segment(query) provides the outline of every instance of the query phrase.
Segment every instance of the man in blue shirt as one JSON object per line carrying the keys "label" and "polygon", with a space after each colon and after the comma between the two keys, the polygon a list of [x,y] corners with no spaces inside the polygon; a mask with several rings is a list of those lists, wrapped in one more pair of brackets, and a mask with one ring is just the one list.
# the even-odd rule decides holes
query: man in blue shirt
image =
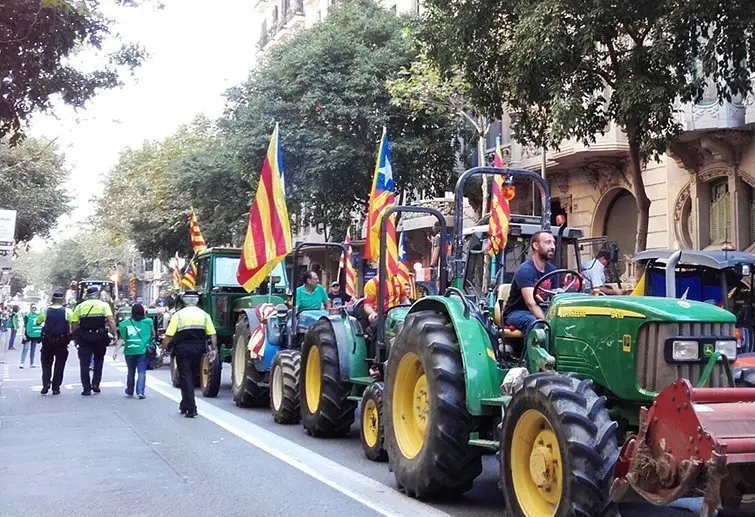
{"label": "man in blue shirt", "polygon": [[[548,262],[553,258],[555,251],[555,239],[549,231],[537,231],[532,237],[530,242],[531,250],[531,257],[518,267],[512,282],[509,296],[504,309],[504,320],[506,324],[511,325],[520,330],[526,335],[534,326],[537,320],[545,319],[545,315],[537,302],[534,290],[535,285],[545,274],[558,269]],[[551,289],[551,279],[547,279],[541,286],[542,289]]]}

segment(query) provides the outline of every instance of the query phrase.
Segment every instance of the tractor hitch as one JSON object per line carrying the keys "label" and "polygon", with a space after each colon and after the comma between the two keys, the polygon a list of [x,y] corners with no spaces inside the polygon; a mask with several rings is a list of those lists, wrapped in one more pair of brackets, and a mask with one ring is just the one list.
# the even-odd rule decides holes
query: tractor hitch
{"label": "tractor hitch", "polygon": [[737,508],[743,496],[755,486],[755,436],[755,390],[748,388],[694,388],[687,379],[679,379],[657,395],[650,408],[641,408],[639,433],[629,437],[622,448],[614,473],[614,479],[610,491],[611,501],[617,501],[629,498],[630,490],[653,504],[666,505],[681,497],[700,496],[705,498],[699,515],[710,517],[715,515],[725,493],[725,507]]}

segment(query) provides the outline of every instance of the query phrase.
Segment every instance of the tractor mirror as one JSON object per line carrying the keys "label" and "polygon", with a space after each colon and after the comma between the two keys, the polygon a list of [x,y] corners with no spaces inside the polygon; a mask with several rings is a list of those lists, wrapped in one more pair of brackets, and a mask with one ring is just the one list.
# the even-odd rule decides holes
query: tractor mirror
{"label": "tractor mirror", "polygon": [[281,276],[272,276],[270,277],[271,281],[271,285],[277,285],[281,280]]}
{"label": "tractor mirror", "polygon": [[610,261],[616,263],[618,262],[619,258],[619,248],[617,244],[613,243],[608,243],[607,248],[610,254]]}
{"label": "tractor mirror", "polygon": [[737,270],[738,274],[742,277],[748,277],[751,275],[752,271],[752,265],[747,263],[741,263],[737,265]]}

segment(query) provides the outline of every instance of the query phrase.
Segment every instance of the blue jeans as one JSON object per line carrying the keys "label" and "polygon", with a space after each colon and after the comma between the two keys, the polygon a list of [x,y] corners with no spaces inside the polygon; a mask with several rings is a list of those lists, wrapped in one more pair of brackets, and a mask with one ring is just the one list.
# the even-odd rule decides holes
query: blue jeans
{"label": "blue jeans", "polygon": [[126,355],[125,358],[128,368],[126,392],[132,396],[134,392],[135,374],[138,370],[138,379],[136,382],[136,395],[143,395],[145,390],[146,380],[146,374],[148,362],[148,357],[146,353],[145,354],[133,355]]}
{"label": "blue jeans", "polygon": [[23,365],[25,361],[28,352],[30,351],[30,366],[34,366],[34,360],[35,350],[37,345],[41,340],[37,338],[33,338],[28,341],[22,344],[22,348],[20,364]]}
{"label": "blue jeans", "polygon": [[10,335],[8,348],[11,349],[13,348],[14,343],[17,333],[17,329],[11,329],[11,333]]}
{"label": "blue jeans", "polygon": [[522,331],[525,336],[535,325],[538,320],[531,312],[524,310],[514,310],[507,314],[504,318],[506,324],[511,325]]}

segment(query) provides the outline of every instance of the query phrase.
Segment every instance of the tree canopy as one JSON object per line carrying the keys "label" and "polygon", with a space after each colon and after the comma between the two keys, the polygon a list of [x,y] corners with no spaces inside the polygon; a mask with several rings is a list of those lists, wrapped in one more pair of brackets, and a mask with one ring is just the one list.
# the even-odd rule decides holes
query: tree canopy
{"label": "tree canopy", "polygon": [[503,102],[513,113],[515,137],[522,143],[556,148],[565,138],[577,138],[588,144],[614,120],[627,134],[629,146],[629,170],[638,207],[637,250],[646,247],[650,203],[641,174],[643,163],[663,152],[681,131],[674,105],[675,101],[694,102],[702,96],[707,80],[716,82],[721,100],[747,93],[751,88],[751,71],[755,70],[755,5],[751,2],[735,1],[679,2],[672,0],[647,0],[619,3],[603,0],[586,3],[567,0],[427,0],[427,17],[423,35],[432,56],[443,70],[461,69],[470,87],[474,103],[500,116]]}
{"label": "tree canopy", "polygon": [[[139,64],[144,54],[142,49],[136,45],[126,44],[106,53],[103,65],[95,69],[78,68],[70,58],[83,47],[102,51],[111,32],[113,22],[103,15],[99,0],[4,0],[0,12],[0,138],[9,135],[14,145],[22,134],[22,124],[33,111],[50,109],[53,97],[75,107],[80,107],[100,90],[117,86],[122,70]],[[112,0],[121,4],[135,4],[135,0]]]}
{"label": "tree canopy", "polygon": [[59,216],[69,211],[71,198],[63,185],[68,175],[64,165],[64,159],[53,142],[30,137],[15,147],[11,147],[7,139],[0,140],[0,208],[17,210],[16,241],[22,243],[27,242],[35,236],[48,237]]}

